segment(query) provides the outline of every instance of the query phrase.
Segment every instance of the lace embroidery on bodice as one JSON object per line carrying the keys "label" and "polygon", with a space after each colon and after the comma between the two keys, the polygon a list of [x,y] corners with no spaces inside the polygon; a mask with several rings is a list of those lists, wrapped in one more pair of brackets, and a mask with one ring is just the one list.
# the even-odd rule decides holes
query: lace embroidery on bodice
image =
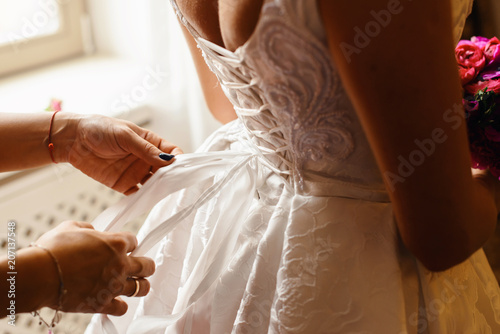
{"label": "lace embroidery on bodice", "polygon": [[[202,38],[181,14],[174,0],[170,0],[183,23],[195,37],[209,67],[217,75],[226,94],[234,106],[238,116],[248,131],[248,138],[277,171],[302,192],[320,195],[327,193],[332,183],[351,189],[367,189],[376,193],[385,193],[383,181],[355,111],[345,91],[326,44],[320,18],[315,0],[266,0],[256,27],[249,40],[234,52],[229,51]],[[468,13],[461,7],[470,6],[471,0],[456,0],[455,12]],[[463,28],[463,16],[455,20],[456,32]]]}

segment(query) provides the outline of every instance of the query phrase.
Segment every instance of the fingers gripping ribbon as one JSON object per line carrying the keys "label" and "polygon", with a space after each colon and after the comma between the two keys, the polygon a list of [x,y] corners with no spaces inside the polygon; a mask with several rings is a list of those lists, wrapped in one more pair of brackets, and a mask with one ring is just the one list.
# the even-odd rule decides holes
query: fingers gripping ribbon
{"label": "fingers gripping ribbon", "polygon": [[[125,223],[151,210],[156,203],[165,200],[176,201],[174,196],[184,189],[195,189],[200,195],[170,217],[156,217],[155,221],[149,222],[148,230],[139,241],[138,247],[132,252],[131,256],[143,256],[180,223],[184,221],[214,197],[228,196],[228,200],[219,199],[220,211],[213,233],[218,239],[210,241],[217,244],[217,251],[209,254],[203,254],[200,260],[211,265],[191,275],[185,284],[193,293],[179,302],[183,305],[180,312],[160,317],[139,317],[129,326],[128,332],[133,333],[135,328],[148,329],[152,330],[166,327],[184,315],[190,308],[214,283],[231,258],[232,248],[235,244],[238,233],[234,233],[245,219],[245,214],[249,209],[253,197],[247,195],[255,192],[257,182],[255,169],[259,166],[256,155],[246,152],[209,152],[202,153],[179,155],[174,164],[159,169],[137,193],[125,198],[115,205],[106,210],[94,220],[93,225],[98,230],[114,232],[120,230]],[[99,325],[103,333],[110,334],[118,333],[114,325],[107,316],[101,315]],[[139,293],[140,287],[136,279],[136,291],[130,296],[135,296]],[[230,182],[236,179],[239,182]]]}

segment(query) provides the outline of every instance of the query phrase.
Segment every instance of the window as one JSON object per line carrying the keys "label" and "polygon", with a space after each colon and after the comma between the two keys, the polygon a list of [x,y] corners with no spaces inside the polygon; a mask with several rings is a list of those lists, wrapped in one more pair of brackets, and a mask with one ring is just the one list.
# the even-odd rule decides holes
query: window
{"label": "window", "polygon": [[7,0],[0,0],[0,76],[83,53],[84,47],[82,26],[84,10],[83,0],[21,0],[17,1]]}

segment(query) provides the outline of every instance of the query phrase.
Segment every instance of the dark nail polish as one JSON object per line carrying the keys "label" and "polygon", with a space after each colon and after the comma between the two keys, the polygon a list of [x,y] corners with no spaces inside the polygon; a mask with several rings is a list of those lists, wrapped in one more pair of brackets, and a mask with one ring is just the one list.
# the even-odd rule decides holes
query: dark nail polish
{"label": "dark nail polish", "polygon": [[168,161],[172,160],[175,156],[170,154],[162,153],[158,156],[163,160]]}

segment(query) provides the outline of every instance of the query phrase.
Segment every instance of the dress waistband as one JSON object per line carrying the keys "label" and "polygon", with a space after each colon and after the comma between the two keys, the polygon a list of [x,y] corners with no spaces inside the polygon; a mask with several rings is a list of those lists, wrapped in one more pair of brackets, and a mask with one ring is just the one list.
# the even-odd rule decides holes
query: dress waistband
{"label": "dress waistband", "polygon": [[389,195],[385,189],[379,189],[354,183],[346,182],[329,178],[322,178],[321,181],[315,180],[311,180],[306,177],[304,177],[302,189],[296,189],[296,192],[306,195],[321,197],[338,197],[358,199],[375,202],[381,202],[385,203],[390,202]]}

